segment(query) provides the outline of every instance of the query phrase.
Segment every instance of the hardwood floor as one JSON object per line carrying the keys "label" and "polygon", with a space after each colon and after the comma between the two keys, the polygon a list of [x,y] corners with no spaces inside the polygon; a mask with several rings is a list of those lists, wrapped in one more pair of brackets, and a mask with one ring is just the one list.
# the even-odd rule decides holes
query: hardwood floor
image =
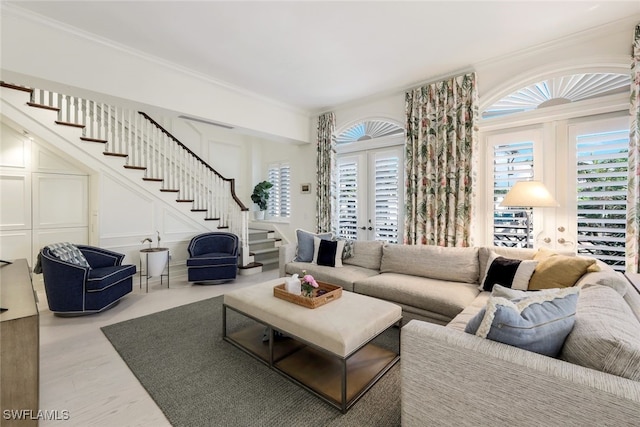
{"label": "hardwood floor", "polygon": [[138,280],[134,277],[134,291],[123,299],[118,305],[103,313],[81,317],[65,318],[55,316],[48,309],[41,275],[33,275],[33,282],[39,298],[40,324],[40,409],[57,415],[58,420],[41,420],[39,426],[170,426],[166,418],[122,360],[101,331],[100,327],[220,295],[228,291],[278,277],[278,270],[272,270],[260,274],[249,276],[238,276],[235,282],[221,285],[192,285],[186,281],[186,275],[171,277],[171,288],[161,287],[158,279],[150,280],[148,294],[143,288],[138,290]]}

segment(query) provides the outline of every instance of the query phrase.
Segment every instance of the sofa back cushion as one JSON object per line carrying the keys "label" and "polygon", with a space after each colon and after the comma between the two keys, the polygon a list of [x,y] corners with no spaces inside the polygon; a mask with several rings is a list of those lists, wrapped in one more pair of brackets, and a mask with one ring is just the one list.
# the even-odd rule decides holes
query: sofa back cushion
{"label": "sofa back cushion", "polygon": [[380,270],[383,247],[384,242],[378,241],[355,241],[353,245],[352,255],[350,257],[343,259],[343,264],[356,266],[376,270]]}
{"label": "sofa back cushion", "polygon": [[612,288],[605,286],[591,286],[582,288],[578,302],[574,328],[567,338],[562,349],[561,358],[572,363],[630,379],[640,382],[640,323],[634,315],[625,300]]}
{"label": "sofa back cushion", "polygon": [[381,273],[396,273],[464,283],[479,283],[478,248],[446,247],[434,246],[388,244],[384,246],[381,267]]}

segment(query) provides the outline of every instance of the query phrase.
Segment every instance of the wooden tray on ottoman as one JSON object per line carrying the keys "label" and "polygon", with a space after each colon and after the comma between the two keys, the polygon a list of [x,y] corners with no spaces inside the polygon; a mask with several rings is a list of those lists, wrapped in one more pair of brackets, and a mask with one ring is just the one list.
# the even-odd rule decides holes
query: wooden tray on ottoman
{"label": "wooden tray on ottoman", "polygon": [[[290,293],[285,290],[285,284],[281,284],[274,287],[273,293],[275,297],[312,309],[317,308],[341,297],[342,293],[342,287],[337,286],[322,282],[317,282],[319,286],[318,288],[314,289],[314,297],[307,297],[300,295],[295,295]],[[328,292],[320,296],[316,296],[317,290],[324,290]]]}

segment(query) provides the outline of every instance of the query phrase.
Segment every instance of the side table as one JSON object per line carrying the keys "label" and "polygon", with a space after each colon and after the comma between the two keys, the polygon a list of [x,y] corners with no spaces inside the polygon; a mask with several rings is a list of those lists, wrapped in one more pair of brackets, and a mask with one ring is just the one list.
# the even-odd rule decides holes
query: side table
{"label": "side table", "polygon": [[[140,250],[140,289],[142,286],[142,261],[144,255],[145,261],[146,291],[148,294],[148,282],[150,277],[160,276],[161,286],[163,283],[163,277],[167,277],[167,286],[170,287],[170,269],[169,264],[170,256],[170,252],[168,248],[159,248],[148,248]],[[166,275],[164,273],[166,267]]]}

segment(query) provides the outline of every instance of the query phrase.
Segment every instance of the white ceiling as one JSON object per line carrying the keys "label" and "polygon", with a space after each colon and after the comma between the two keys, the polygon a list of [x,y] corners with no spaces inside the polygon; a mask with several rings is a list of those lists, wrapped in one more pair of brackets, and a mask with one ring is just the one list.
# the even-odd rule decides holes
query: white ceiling
{"label": "white ceiling", "polygon": [[307,110],[318,111],[379,93],[403,89],[430,79],[470,68],[479,63],[640,13],[640,0],[623,2],[609,1],[344,1],[340,2],[320,1],[255,1],[33,1],[7,2],[112,41],[180,65],[219,81]]}

